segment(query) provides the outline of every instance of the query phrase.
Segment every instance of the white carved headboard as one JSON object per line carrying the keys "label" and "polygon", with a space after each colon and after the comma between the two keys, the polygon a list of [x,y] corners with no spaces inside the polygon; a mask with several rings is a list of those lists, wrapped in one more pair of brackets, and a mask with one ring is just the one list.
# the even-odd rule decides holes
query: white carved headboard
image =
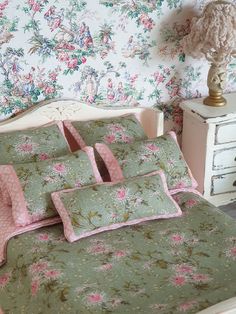
{"label": "white carved headboard", "polygon": [[36,105],[23,113],[15,117],[2,122],[0,122],[0,133],[25,129],[38,126],[43,125],[52,121],[67,120],[78,120],[82,121],[103,118],[119,116],[130,113],[135,113],[139,119],[148,137],[152,138],[163,134],[163,113],[157,109],[147,108],[127,108],[119,109],[113,108],[109,109],[93,107],[85,103],[80,102],[76,100],[64,100],[62,99]]}

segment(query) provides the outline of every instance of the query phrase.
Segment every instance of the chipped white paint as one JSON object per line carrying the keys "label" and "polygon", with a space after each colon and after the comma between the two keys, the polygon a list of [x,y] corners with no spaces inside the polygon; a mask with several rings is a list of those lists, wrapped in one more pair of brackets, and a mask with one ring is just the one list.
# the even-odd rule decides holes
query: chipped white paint
{"label": "chipped white paint", "polygon": [[214,195],[231,192],[236,192],[236,176],[235,172],[233,173],[229,173],[212,177],[212,190],[211,194]]}
{"label": "chipped white paint", "polygon": [[[215,141],[216,139],[216,144],[218,144],[234,142],[236,141],[236,122],[232,122],[234,123],[228,123],[216,126],[216,136]],[[235,105],[236,107],[236,104]]]}
{"label": "chipped white paint", "polygon": [[214,155],[213,164],[213,170],[218,170],[230,168],[236,168],[236,146],[232,148],[229,148],[215,151]]}
{"label": "chipped white paint", "polygon": [[182,149],[186,160],[195,177],[199,184],[198,190],[203,194],[205,198],[217,206],[226,204],[236,200],[236,121],[236,92],[225,96],[228,102],[226,106],[221,108],[211,107],[203,105],[202,99],[196,99],[184,101],[180,106],[184,111],[184,122],[182,142]]}

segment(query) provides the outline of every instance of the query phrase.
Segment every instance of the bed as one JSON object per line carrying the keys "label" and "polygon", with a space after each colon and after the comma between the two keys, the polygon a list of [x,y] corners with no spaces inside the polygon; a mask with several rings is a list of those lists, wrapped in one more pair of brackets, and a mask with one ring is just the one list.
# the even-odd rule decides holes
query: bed
{"label": "bed", "polygon": [[[59,219],[53,225],[26,231],[19,229],[15,232],[10,232],[8,244],[3,246],[5,257],[0,270],[0,313],[8,314],[23,313],[97,313],[200,313],[204,314],[223,313],[232,314],[236,312],[236,222],[201,197],[196,190],[177,193],[174,197],[184,214],[180,217],[164,220],[152,221],[98,234],[73,243],[68,243],[63,236],[63,229]],[[148,137],[153,138],[163,134],[163,114],[157,110],[143,108],[121,109],[109,109],[92,108],[75,100],[60,100],[49,103],[45,103],[17,117],[0,124],[0,132],[5,132],[38,126],[56,120],[87,120],[118,116],[128,113],[137,113]],[[0,213],[8,211],[7,207],[0,203]]]}

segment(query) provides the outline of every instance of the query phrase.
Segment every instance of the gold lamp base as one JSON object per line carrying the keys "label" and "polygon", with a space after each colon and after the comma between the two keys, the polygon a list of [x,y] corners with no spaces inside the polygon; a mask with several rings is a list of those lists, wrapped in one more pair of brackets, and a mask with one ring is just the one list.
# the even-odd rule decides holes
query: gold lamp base
{"label": "gold lamp base", "polygon": [[222,92],[217,92],[210,90],[209,91],[209,96],[204,99],[203,102],[205,105],[217,107],[221,107],[226,105],[227,103],[226,99],[222,96]]}

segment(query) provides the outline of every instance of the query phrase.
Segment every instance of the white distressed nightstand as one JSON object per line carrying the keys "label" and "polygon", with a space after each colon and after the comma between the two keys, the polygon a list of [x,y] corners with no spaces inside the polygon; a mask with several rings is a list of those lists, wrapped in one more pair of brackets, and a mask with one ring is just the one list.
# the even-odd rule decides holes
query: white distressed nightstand
{"label": "white distressed nightstand", "polygon": [[183,132],[182,143],[182,150],[185,158],[193,174],[199,185],[198,189],[204,196],[208,200],[217,206],[226,204],[236,200],[236,93],[224,95],[227,100],[227,105],[224,107],[212,107],[203,105],[203,98],[184,101],[180,106],[184,112]]}

